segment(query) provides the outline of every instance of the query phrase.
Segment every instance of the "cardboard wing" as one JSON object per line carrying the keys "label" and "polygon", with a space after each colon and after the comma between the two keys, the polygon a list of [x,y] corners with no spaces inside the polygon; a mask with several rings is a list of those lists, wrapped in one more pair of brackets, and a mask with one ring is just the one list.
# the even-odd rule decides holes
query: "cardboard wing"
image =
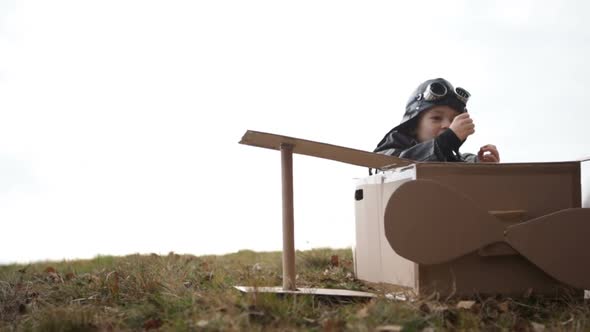
{"label": "cardboard wing", "polygon": [[242,144],[277,150],[281,150],[281,145],[291,145],[293,153],[328,159],[350,164],[378,169],[407,166],[417,162],[414,161],[355,149],[291,137],[267,133],[248,130],[243,136],[239,143]]}

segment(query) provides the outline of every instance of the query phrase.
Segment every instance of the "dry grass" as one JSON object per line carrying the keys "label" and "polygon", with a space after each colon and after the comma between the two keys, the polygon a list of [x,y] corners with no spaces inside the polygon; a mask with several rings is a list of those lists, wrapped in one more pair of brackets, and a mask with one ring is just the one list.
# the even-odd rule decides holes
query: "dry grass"
{"label": "dry grass", "polygon": [[[231,255],[198,257],[171,253],[167,256],[149,255],[132,255],[124,257],[101,256],[88,260],[36,263],[28,266],[11,265],[0,267],[0,331],[78,331],[161,330],[184,331],[207,330],[246,330],[250,331],[283,330],[337,331],[342,330],[373,331],[379,328],[394,330],[396,326],[406,331],[473,330],[507,331],[562,330],[590,330],[590,305],[581,300],[563,298],[551,299],[531,297],[521,299],[499,298],[478,299],[470,309],[457,309],[455,301],[440,302],[429,299],[418,299],[414,301],[395,301],[382,296],[369,301],[356,301],[307,296],[289,296],[240,294],[233,285],[281,286],[281,257],[279,252],[261,253],[242,251]],[[391,290],[386,287],[365,284],[355,279],[352,274],[351,250],[316,249],[297,253],[298,286],[306,287],[339,288],[368,291],[383,295]],[[331,258],[338,255],[338,267]]]}

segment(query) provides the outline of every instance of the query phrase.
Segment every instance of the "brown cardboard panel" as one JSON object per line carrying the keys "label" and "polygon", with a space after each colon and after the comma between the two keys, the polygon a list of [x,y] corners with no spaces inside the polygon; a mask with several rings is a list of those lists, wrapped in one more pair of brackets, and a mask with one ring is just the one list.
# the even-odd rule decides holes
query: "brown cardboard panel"
{"label": "brown cardboard panel", "polygon": [[496,242],[498,243],[493,243],[484,247],[483,247],[478,250],[478,254],[481,256],[496,256],[517,255],[520,253],[511,247],[507,243],[501,242]]}
{"label": "brown cardboard panel", "polygon": [[503,240],[504,227],[493,217],[471,200],[450,188],[430,180],[415,180],[403,184],[393,194],[386,206],[384,221],[385,232],[388,240],[393,249],[400,255],[415,262],[423,264],[433,264],[445,262],[473,251],[491,243]]}
{"label": "brown cardboard panel", "polygon": [[[530,218],[527,216],[527,212],[524,210],[513,210],[509,211],[488,211],[489,214],[495,217],[506,225],[522,222]],[[481,248],[480,248],[478,252],[480,256],[489,256],[512,255],[518,255],[519,253],[506,243],[502,242],[496,242]]]}
{"label": "brown cardboard panel", "polygon": [[561,162],[557,163],[488,164],[469,165],[456,163],[422,163],[416,165],[417,179],[429,179],[448,186],[473,200],[487,211],[525,210],[527,218],[534,218],[543,216],[553,212],[569,208],[580,208],[581,204],[580,162]]}
{"label": "brown cardboard panel", "polygon": [[508,211],[488,211],[489,214],[503,221],[512,223],[516,222],[520,222],[524,221],[530,218],[527,218],[527,214],[525,210],[512,210]]}
{"label": "brown cardboard panel", "polygon": [[419,265],[420,274],[419,275],[420,281],[419,294],[428,295],[436,291],[444,298],[449,295],[453,295],[457,297],[468,296],[473,296],[474,294],[491,295],[499,294],[518,297],[522,296],[530,289],[536,294],[555,296],[559,294],[571,294],[582,298],[583,290],[577,290],[560,283],[523,257],[519,255],[482,257],[475,253],[470,253],[447,263],[431,265]]}
{"label": "brown cardboard panel", "polygon": [[511,246],[532,262],[550,275],[563,282],[581,289],[590,289],[590,252],[587,245],[590,234],[590,209],[577,208],[559,211],[546,216],[508,227],[506,234],[507,239]]}
{"label": "brown cardboard panel", "polygon": [[[590,233],[590,209],[566,209],[526,222],[506,227],[497,219],[480,208],[472,201],[449,188],[429,180],[415,180],[404,184],[391,196],[385,214],[385,230],[390,244],[399,255],[423,264],[435,264],[445,262],[496,242],[504,241],[545,272],[564,283],[579,288],[590,288],[590,266],[584,262],[590,262],[590,254],[585,245],[587,238]],[[425,196],[430,196],[429,208],[425,209],[415,205]]]}
{"label": "brown cardboard panel", "polygon": [[244,135],[239,143],[249,145],[271,149],[280,150],[281,144],[288,144],[293,146],[293,152],[300,154],[338,161],[355,165],[374,168],[382,168],[390,166],[400,167],[416,163],[415,161],[359,150],[307,140],[267,133],[248,130]]}
{"label": "brown cardboard panel", "polygon": [[[416,165],[417,178],[430,179],[449,186],[467,196],[488,211],[526,210],[525,220],[544,216],[560,210],[581,207],[580,161],[570,162],[536,163],[502,164],[480,164],[473,167],[463,164],[456,164],[424,163]],[[504,247],[506,255],[511,251]],[[551,244],[546,244],[549,252]],[[485,254],[490,252],[483,248]],[[492,248],[493,252],[499,248]],[[501,254],[502,249],[496,253]]]}

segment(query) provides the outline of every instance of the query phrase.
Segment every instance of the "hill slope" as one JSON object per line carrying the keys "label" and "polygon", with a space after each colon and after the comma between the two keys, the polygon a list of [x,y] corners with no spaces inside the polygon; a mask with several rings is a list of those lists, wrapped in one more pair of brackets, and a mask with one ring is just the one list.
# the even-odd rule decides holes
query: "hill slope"
{"label": "hill slope", "polygon": [[18,265],[0,266],[0,330],[69,331],[170,330],[314,330],[333,331],[344,330],[367,331],[380,330],[384,331],[495,330],[590,330],[590,305],[582,300],[533,298],[513,299],[496,298],[476,299],[475,303],[461,303],[466,309],[457,308],[457,301],[440,302],[433,299],[396,300],[386,295],[396,288],[363,283],[353,278],[351,249],[317,249],[297,253],[298,287],[338,288],[373,292],[381,296],[370,301],[303,296],[280,296],[269,294],[243,294],[232,287],[236,285],[257,286],[281,286],[281,256],[279,252],[259,253],[247,250],[223,256],[157,255],[133,255],[122,257],[101,256],[88,260],[37,263],[27,266]]}

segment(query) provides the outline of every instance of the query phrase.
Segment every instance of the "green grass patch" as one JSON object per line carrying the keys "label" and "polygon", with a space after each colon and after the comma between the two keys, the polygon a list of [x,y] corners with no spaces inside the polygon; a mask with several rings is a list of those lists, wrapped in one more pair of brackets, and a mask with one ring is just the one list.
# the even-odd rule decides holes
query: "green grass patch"
{"label": "green grass patch", "polygon": [[[282,286],[281,256],[280,252],[257,252],[245,250],[236,253],[221,256],[161,255],[98,256],[93,259],[0,266],[0,331],[135,331],[150,330],[173,331],[262,331],[285,330],[326,331],[373,331],[380,328],[400,329],[404,331],[452,331],[456,330],[533,331],[544,327],[546,331],[590,330],[590,307],[584,300],[568,298],[551,299],[530,297],[525,299],[495,298],[480,299],[470,310],[456,309],[456,300],[437,302],[427,299],[417,299],[413,301],[395,301],[382,296],[371,300],[353,300],[301,295],[242,294],[232,286]],[[383,296],[385,291],[354,278],[351,249],[322,249],[298,251],[296,255],[297,283],[299,287],[330,288],[369,291]]]}

